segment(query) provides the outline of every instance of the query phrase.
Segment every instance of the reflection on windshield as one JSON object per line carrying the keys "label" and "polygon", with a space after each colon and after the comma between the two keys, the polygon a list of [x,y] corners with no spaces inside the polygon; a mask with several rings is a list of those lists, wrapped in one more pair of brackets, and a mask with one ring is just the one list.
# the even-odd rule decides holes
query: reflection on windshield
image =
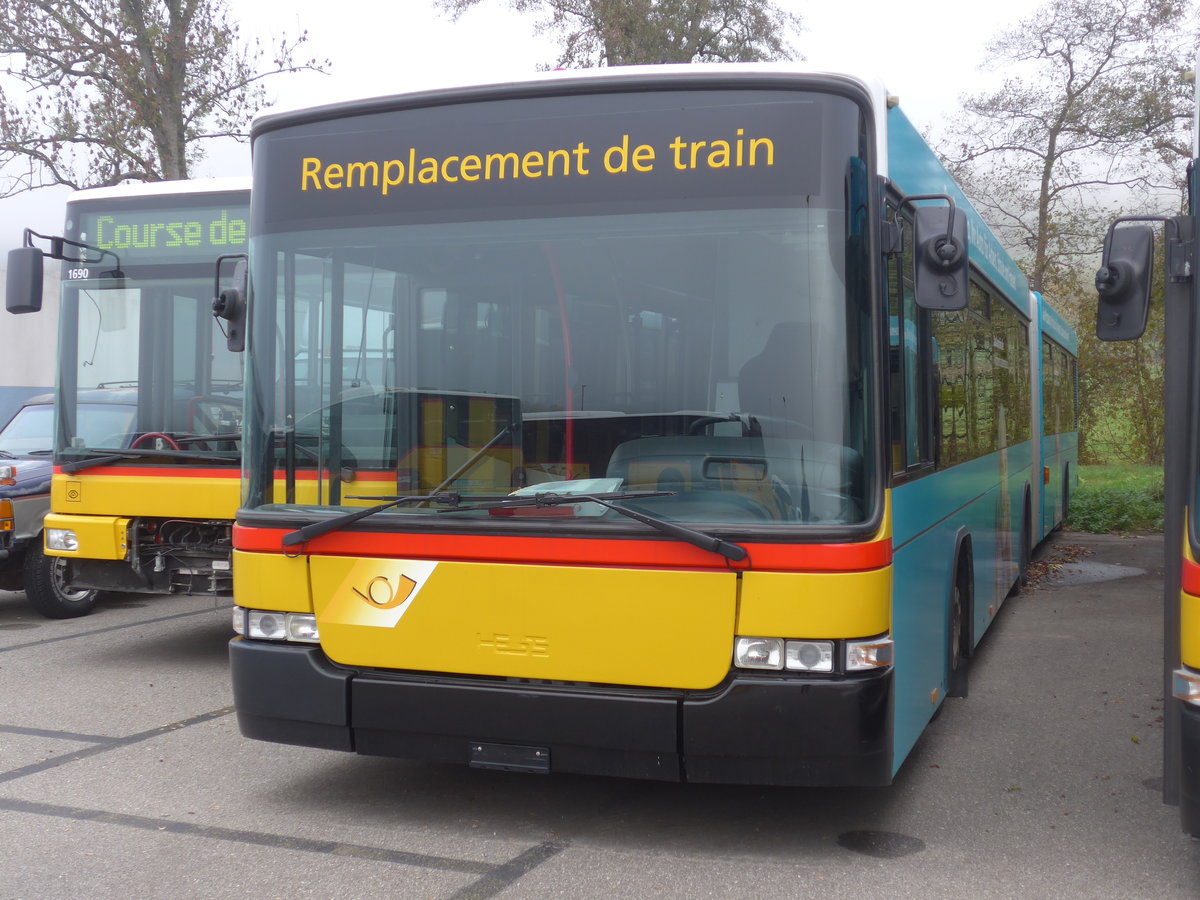
{"label": "reflection on windshield", "polygon": [[[653,514],[668,520],[752,525],[861,522],[868,516],[870,319],[867,300],[846,291],[846,266],[863,266],[861,241],[848,240],[846,218],[839,210],[811,209],[622,216],[306,233],[263,241],[255,283],[276,285],[278,308],[259,302],[253,328],[276,339],[254,347],[260,388],[251,399],[273,441],[255,459],[273,459],[274,480],[259,465],[252,488],[266,505],[370,505],[370,498],[453,490],[465,496],[526,490],[597,478],[617,489],[669,491],[673,496],[653,501]],[[618,518],[592,503],[511,514]],[[418,504],[388,511],[393,516],[428,515]],[[459,516],[493,520],[495,511],[481,510]]]}
{"label": "reflection on windshield", "polygon": [[[211,313],[212,277],[178,277],[166,272],[161,280],[130,278],[114,284],[99,280],[64,282],[61,314],[59,419],[54,446],[60,456],[77,458],[88,451],[129,448],[224,454],[231,464],[239,459],[242,409],[241,355],[229,352]],[[105,424],[93,427],[84,411],[88,405],[121,405],[122,415]]]}
{"label": "reflection on windshield", "polygon": [[[127,446],[136,410],[132,405],[84,404],[78,407],[77,420],[79,433],[88,446],[117,448]],[[12,453],[47,453],[51,451],[53,442],[54,408],[50,403],[22,407],[0,434],[0,449]]]}

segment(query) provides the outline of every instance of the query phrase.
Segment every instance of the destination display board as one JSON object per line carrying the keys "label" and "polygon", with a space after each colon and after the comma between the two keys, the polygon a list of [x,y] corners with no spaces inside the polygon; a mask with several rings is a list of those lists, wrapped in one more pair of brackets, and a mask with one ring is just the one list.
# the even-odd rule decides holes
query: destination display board
{"label": "destination display board", "polygon": [[69,207],[69,238],[117,255],[123,267],[177,263],[210,262],[223,254],[247,252],[249,237],[249,212],[248,195],[243,194],[206,196],[200,204],[197,198],[176,196],[166,207],[160,198],[133,199],[105,204],[101,201]]}
{"label": "destination display board", "polygon": [[[331,111],[330,118],[284,126],[256,135],[254,144],[256,206],[255,234],[374,224],[407,224],[715,208],[808,206],[842,207],[847,156],[858,153],[863,125],[860,109],[849,99],[812,92],[776,90],[679,90],[533,97],[376,111]],[[838,196],[820,197],[823,188]]]}

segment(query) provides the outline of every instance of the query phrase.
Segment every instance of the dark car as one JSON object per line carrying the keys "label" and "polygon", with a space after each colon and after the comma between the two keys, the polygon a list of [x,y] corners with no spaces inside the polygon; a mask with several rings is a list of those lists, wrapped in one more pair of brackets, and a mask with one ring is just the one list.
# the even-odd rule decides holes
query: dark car
{"label": "dark car", "polygon": [[[53,395],[47,394],[28,399],[0,432],[0,589],[23,590],[35,610],[49,618],[68,618],[87,614],[96,604],[97,592],[90,590],[72,590],[63,582],[64,560],[43,553],[43,521],[50,505],[54,416]],[[104,398],[109,402],[80,403],[78,412],[81,428],[105,434],[128,434],[136,412],[136,395],[131,392],[131,398]]]}

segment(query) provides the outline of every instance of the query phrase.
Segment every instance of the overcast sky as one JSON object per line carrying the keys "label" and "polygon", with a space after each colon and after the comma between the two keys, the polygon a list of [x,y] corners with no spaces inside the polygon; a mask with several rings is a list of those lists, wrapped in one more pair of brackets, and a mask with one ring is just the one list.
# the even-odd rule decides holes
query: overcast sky
{"label": "overcast sky", "polygon": [[[536,18],[510,13],[507,0],[486,0],[455,23],[434,10],[432,0],[400,0],[388,6],[375,0],[291,0],[270,4],[239,0],[228,0],[245,36],[259,36],[270,45],[272,35],[308,30],[310,39],[300,53],[332,60],[329,75],[307,73],[268,80],[268,89],[281,106],[298,106],[454,84],[501,80],[528,75],[557,56],[552,39],[533,35]],[[882,78],[919,129],[937,133],[939,120],[955,111],[960,95],[994,85],[1002,74],[978,71],[986,42],[1038,7],[1038,0],[1010,0],[1004,3],[952,3],[936,0],[776,0],[804,19],[804,30],[792,43],[809,62],[841,71],[870,71]],[[61,233],[65,189],[47,189],[0,201],[0,251],[18,246],[25,226],[46,233]],[[215,146],[193,175],[197,177],[249,174],[248,145]]]}

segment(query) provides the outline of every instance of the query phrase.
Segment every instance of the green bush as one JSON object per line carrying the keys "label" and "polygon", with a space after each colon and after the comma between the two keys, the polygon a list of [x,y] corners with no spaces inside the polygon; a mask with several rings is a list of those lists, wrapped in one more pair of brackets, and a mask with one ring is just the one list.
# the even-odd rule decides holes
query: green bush
{"label": "green bush", "polygon": [[1161,531],[1163,526],[1163,506],[1164,494],[1161,468],[1145,466],[1082,466],[1080,470],[1079,486],[1072,496],[1067,527],[1073,530],[1100,533],[1139,531]]}

